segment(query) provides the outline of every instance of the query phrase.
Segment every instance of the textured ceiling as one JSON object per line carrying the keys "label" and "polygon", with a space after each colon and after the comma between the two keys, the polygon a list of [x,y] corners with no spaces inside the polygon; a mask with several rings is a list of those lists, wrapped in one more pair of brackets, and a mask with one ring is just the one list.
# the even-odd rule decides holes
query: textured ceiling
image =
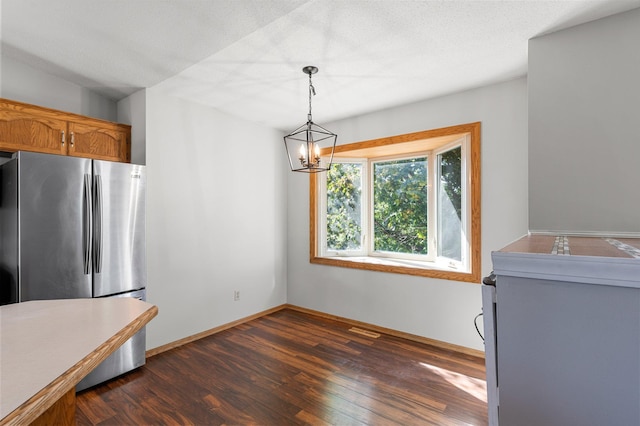
{"label": "textured ceiling", "polygon": [[2,53],[117,100],[143,88],[157,87],[173,95],[215,107],[221,111],[288,131],[307,121],[308,77],[300,71],[304,65],[315,65],[321,70],[312,78],[317,94],[313,99],[314,122],[322,123],[522,76],[527,70],[527,41],[533,37],[639,7],[640,0],[502,1],[294,0],[0,0]]}

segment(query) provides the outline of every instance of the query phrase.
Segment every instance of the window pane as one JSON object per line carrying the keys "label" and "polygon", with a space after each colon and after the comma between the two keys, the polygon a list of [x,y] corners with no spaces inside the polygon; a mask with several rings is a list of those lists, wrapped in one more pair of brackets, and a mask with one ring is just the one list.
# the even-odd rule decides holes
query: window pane
{"label": "window pane", "polygon": [[381,251],[416,254],[427,254],[428,250],[427,233],[427,157],[381,162],[373,163],[374,233],[374,250]]}
{"label": "window pane", "polygon": [[327,250],[361,250],[361,190],[362,164],[356,163],[334,163],[327,173]]}
{"label": "window pane", "polygon": [[461,147],[457,148],[438,155],[439,178],[438,209],[438,255],[459,261],[462,260],[461,248],[462,238],[462,190],[461,181],[462,177],[461,170]]}

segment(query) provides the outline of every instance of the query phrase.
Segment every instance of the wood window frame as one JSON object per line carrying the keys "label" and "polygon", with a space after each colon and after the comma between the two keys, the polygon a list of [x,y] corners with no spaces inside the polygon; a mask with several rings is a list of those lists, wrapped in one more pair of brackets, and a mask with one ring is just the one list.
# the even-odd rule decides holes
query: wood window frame
{"label": "wood window frame", "polygon": [[470,272],[452,271],[432,268],[395,265],[391,262],[375,263],[340,258],[320,256],[318,246],[318,227],[320,222],[318,216],[317,174],[309,174],[309,203],[310,225],[309,230],[310,252],[310,263],[324,265],[376,271],[466,282],[480,283],[481,275],[481,122],[470,123],[394,136],[335,146],[334,157],[357,157],[372,158],[398,154],[405,154],[433,149],[465,136],[470,137],[470,172],[468,188],[470,189],[470,215],[471,219],[470,230],[471,236],[470,249]]}

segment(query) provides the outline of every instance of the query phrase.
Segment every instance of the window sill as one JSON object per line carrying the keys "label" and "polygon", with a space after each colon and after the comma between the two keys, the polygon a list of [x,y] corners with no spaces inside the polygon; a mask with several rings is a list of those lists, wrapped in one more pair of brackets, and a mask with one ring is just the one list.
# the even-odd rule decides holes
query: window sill
{"label": "window sill", "polygon": [[313,264],[320,264],[325,265],[383,272],[402,274],[457,281],[480,283],[480,271],[464,272],[441,266],[431,262],[426,262],[396,259],[377,257],[312,257],[309,261]]}

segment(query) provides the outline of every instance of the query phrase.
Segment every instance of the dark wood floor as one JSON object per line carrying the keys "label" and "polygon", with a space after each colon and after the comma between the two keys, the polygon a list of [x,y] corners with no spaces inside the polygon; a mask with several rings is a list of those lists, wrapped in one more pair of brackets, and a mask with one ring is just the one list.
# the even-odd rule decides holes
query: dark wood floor
{"label": "dark wood floor", "polygon": [[107,383],[79,393],[77,400],[77,425],[156,425],[160,424],[231,425],[259,424],[267,425],[311,424],[316,425],[487,425],[487,410],[483,359],[386,335],[376,339],[349,331],[351,325],[291,310],[283,310],[149,358],[144,367]]}

